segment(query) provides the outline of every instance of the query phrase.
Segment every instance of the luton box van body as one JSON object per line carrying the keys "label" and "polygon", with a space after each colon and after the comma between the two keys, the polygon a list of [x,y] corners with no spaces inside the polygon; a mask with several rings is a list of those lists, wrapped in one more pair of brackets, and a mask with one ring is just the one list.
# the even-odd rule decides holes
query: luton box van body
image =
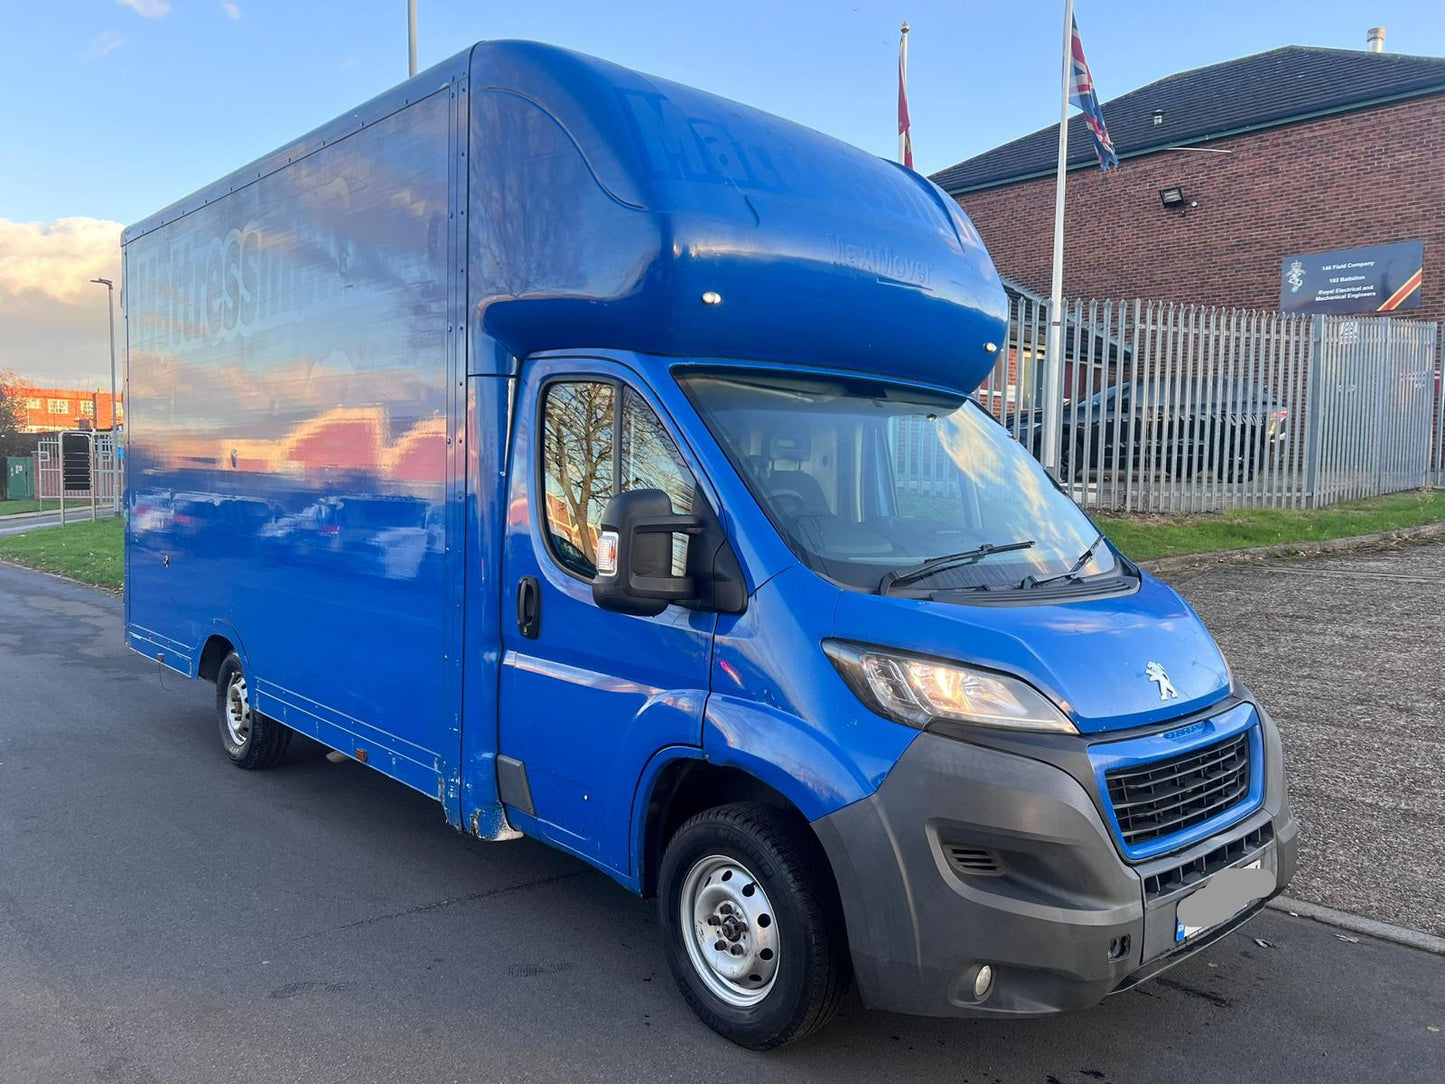
{"label": "luton box van body", "polygon": [[125,231],[128,361],[127,638],[134,650],[216,686],[221,745],[241,768],[273,765],[298,731],[436,799],[453,826],[487,840],[534,836],[657,899],[666,952],[682,993],[707,1024],[741,1044],[771,1047],[818,1028],[852,979],[869,1006],[919,1014],[1029,1016],[1088,1006],[1210,943],[1251,916],[1293,875],[1296,837],[1275,728],[1179,596],[1123,558],[970,394],[1007,344],[1001,283],[971,223],[942,191],[915,173],[754,109],[555,48],[517,42],[481,44]]}

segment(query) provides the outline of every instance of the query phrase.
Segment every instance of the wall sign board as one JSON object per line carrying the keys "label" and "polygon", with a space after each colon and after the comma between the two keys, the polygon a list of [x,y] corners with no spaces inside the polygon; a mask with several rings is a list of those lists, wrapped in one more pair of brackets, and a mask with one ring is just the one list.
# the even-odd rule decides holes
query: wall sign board
{"label": "wall sign board", "polygon": [[1286,312],[1345,313],[1387,312],[1420,308],[1423,274],[1423,243],[1419,241],[1404,242],[1283,257],[1281,269],[1281,309]]}

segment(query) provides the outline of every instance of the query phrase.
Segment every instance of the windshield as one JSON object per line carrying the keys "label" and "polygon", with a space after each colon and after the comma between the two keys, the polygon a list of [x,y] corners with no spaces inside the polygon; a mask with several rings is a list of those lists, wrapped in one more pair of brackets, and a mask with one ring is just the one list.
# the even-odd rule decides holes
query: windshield
{"label": "windshield", "polygon": [[913,594],[1004,588],[1032,589],[1051,577],[1051,590],[1114,579],[1119,570],[1115,556],[1083,513],[1055,487],[1040,465],[972,399],[871,380],[711,373],[682,378],[686,391],[770,518],[805,564],[838,583],[870,591],[889,591],[896,585]]}

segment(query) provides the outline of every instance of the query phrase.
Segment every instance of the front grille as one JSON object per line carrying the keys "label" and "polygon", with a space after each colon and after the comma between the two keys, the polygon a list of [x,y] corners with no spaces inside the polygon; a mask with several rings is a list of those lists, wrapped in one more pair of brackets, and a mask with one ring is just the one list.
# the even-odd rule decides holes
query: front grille
{"label": "front grille", "polygon": [[1151,901],[1194,884],[1219,871],[1240,861],[1245,857],[1261,849],[1273,839],[1273,826],[1268,821],[1258,828],[1184,864],[1144,877],[1144,892],[1146,901]]}
{"label": "front grille", "polygon": [[1224,741],[1163,760],[1107,771],[1105,780],[1123,844],[1134,847],[1188,829],[1241,802],[1250,790],[1250,734],[1248,730]]}

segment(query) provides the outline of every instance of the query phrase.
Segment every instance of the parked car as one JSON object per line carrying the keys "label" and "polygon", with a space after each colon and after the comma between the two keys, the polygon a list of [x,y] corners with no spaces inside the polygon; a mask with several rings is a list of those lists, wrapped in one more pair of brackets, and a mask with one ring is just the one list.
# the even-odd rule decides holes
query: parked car
{"label": "parked car", "polygon": [[[1062,414],[1059,475],[1063,478],[1081,478],[1087,470],[1115,466],[1127,461],[1139,466],[1153,464],[1164,474],[1188,477],[1210,472],[1227,481],[1251,479],[1268,460],[1266,452],[1273,447],[1276,456],[1287,440],[1288,410],[1257,383],[1243,382],[1220,386],[1198,377],[1179,382],[1124,381],[1087,398],[1065,403]],[[1025,416],[1011,415],[1005,419],[1010,432],[1040,458],[1042,453],[1043,413],[1041,408]]]}

